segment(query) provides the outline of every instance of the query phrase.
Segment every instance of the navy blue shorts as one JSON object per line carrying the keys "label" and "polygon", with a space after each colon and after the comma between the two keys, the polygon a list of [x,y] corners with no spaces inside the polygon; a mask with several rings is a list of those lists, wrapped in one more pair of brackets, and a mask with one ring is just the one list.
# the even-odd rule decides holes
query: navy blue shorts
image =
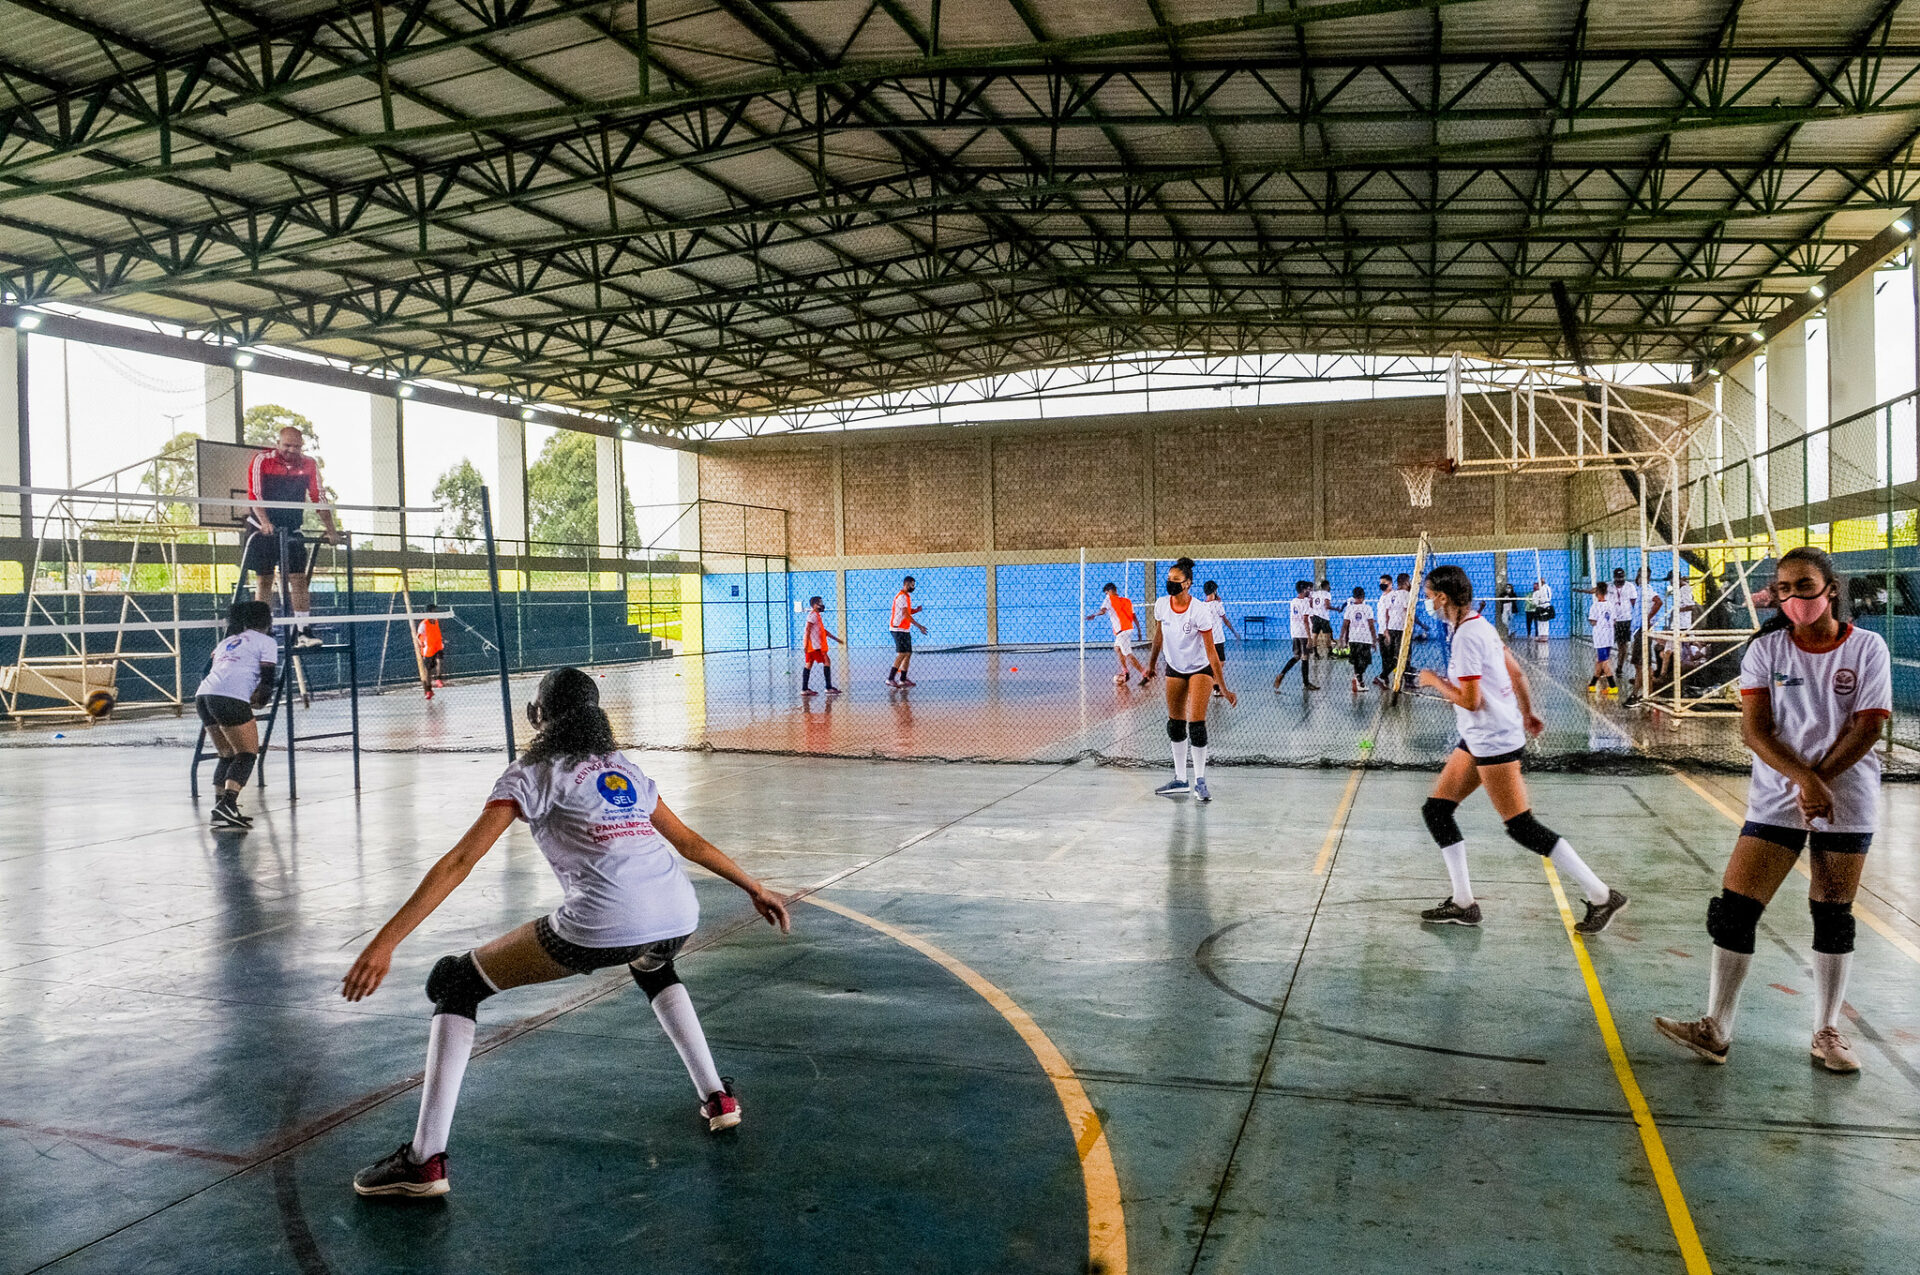
{"label": "navy blue shorts", "polygon": [[1817,831],[1746,821],[1739,835],[1763,840],[1799,854],[1810,842],[1813,850],[1820,853],[1865,854],[1870,849],[1873,833]]}
{"label": "navy blue shorts", "polygon": [[543,916],[535,920],[535,937],[546,954],[558,964],[580,974],[588,974],[615,965],[639,963],[649,968],[656,968],[660,962],[672,959],[690,938],[690,934],[651,943],[607,948],[593,948],[573,943],[556,933],[548,917]]}

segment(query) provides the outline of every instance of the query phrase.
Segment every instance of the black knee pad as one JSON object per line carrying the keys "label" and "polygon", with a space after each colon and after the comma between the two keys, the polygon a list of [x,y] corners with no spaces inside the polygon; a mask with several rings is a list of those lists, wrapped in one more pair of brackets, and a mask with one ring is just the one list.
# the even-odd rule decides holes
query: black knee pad
{"label": "black knee pad", "polygon": [[1856,921],[1852,911],[1852,904],[1814,900],[1809,899],[1813,928],[1812,951],[1825,954],[1846,954],[1855,950]]}
{"label": "black knee pad", "polygon": [[427,998],[434,1003],[436,1014],[454,1014],[474,1020],[479,1003],[498,991],[485,978],[473,958],[472,952],[441,957],[431,972],[426,983]]}
{"label": "black knee pad", "polygon": [[1188,739],[1189,732],[1188,723],[1179,719],[1169,718],[1167,724],[1167,733],[1170,740],[1176,742]]}
{"label": "black knee pad", "polygon": [[1207,747],[1209,738],[1207,725],[1206,721],[1197,721],[1188,724],[1187,732],[1190,743],[1195,747]]}
{"label": "black knee pad", "polygon": [[1431,796],[1423,805],[1421,813],[1427,827],[1437,844],[1443,848],[1461,843],[1464,839],[1454,814],[1458,806],[1457,802]]}
{"label": "black knee pad", "polygon": [[643,968],[637,963],[629,963],[629,970],[635,983],[646,995],[650,1003],[668,988],[680,983],[674,963],[670,958],[650,968]]}
{"label": "black knee pad", "polygon": [[213,785],[216,792],[223,789],[232,767],[232,759],[223,757],[217,761],[213,771]]}
{"label": "black knee pad", "polygon": [[1722,895],[1708,901],[1707,930],[1715,946],[1731,952],[1751,955],[1755,950],[1757,927],[1766,905],[1748,896],[1724,889]]}
{"label": "black knee pad", "polygon": [[1548,857],[1560,839],[1559,835],[1539,822],[1529,810],[1504,822],[1507,835],[1526,848],[1543,857]]}
{"label": "black knee pad", "polygon": [[226,778],[244,790],[253,771],[257,755],[253,753],[236,753],[229,761]]}

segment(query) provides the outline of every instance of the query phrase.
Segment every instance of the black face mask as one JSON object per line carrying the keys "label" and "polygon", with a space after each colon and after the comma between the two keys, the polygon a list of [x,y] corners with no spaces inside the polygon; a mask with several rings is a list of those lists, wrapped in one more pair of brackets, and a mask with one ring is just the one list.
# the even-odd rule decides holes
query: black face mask
{"label": "black face mask", "polygon": [[1165,588],[1167,595],[1171,597],[1178,596],[1185,591],[1186,585],[1182,582],[1174,581],[1170,579],[1166,581]]}

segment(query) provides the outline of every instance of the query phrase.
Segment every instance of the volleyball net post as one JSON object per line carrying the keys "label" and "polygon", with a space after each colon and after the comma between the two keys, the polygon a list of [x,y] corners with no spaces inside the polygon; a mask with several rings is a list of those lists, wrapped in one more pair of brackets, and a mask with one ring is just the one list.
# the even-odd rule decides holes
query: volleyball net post
{"label": "volleyball net post", "polygon": [[506,746],[509,760],[517,756],[512,708],[509,666],[505,649],[504,620],[501,603],[497,545],[492,518],[490,491],[484,483],[479,490],[481,521],[486,549],[487,573],[494,628],[494,645],[496,653]]}
{"label": "volleyball net post", "polygon": [[1423,531],[1419,534],[1411,576],[1411,588],[1406,603],[1406,622],[1396,655],[1394,667],[1388,679],[1388,702],[1390,706],[1397,705],[1402,697],[1405,674],[1410,662],[1415,626],[1415,614],[1423,588],[1423,581],[1427,563],[1431,553],[1431,544],[1428,534]]}

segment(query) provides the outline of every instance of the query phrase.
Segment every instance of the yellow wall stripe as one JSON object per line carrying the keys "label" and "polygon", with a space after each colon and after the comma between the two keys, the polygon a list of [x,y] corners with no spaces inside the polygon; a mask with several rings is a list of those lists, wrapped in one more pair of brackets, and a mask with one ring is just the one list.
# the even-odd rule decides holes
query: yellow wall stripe
{"label": "yellow wall stripe", "polygon": [[1089,1270],[1107,1275],[1127,1275],[1127,1252],[1125,1222],[1117,1173],[1104,1128],[1075,1072],[1049,1037],[1009,995],[966,964],[918,936],[819,895],[807,895],[803,901],[866,926],[914,950],[946,969],[990,1004],[1012,1026],[1033,1053],[1053,1085],[1073,1133],[1081,1165],[1087,1201],[1089,1237]]}
{"label": "yellow wall stripe", "polygon": [[1682,1256],[1688,1275],[1711,1275],[1711,1267],[1700,1242],[1689,1209],[1659,1133],[1626,1054],[1582,936],[1574,929],[1575,919],[1556,870],[1544,857],[1541,861],[1582,974],[1589,998],[1619,1085],[1626,1098]]}

